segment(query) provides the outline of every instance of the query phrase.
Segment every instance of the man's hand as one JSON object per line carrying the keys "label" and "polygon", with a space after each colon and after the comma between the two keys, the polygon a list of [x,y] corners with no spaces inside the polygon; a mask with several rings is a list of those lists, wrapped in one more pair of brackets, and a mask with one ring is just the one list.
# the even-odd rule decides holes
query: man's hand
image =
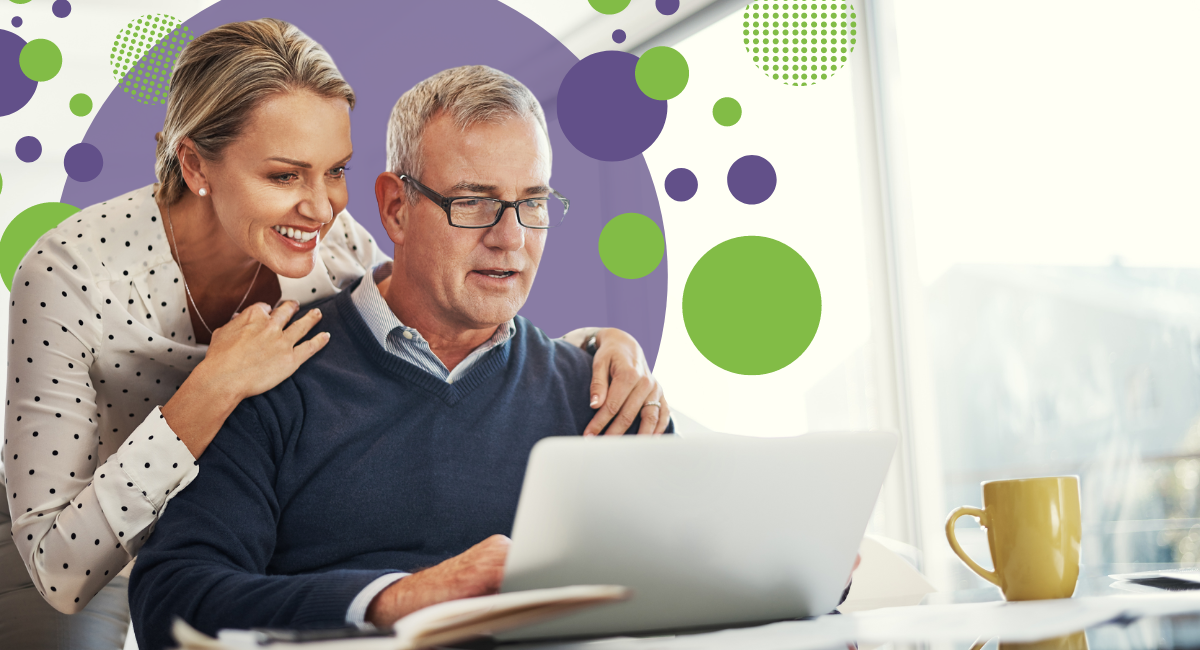
{"label": "man's hand", "polygon": [[493,535],[459,555],[451,558],[431,568],[417,572],[396,582],[376,596],[368,607],[366,620],[380,628],[386,628],[408,614],[428,606],[447,601],[498,593],[502,582],[505,563],[511,540],[503,535]]}

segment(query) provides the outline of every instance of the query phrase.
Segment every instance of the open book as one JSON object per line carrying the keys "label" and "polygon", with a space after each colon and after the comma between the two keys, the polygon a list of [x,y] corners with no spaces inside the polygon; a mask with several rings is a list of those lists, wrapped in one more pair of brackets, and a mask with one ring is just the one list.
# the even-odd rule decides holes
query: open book
{"label": "open book", "polygon": [[287,634],[256,631],[222,630],[216,639],[206,636],[177,618],[172,631],[180,650],[234,650],[270,648],[277,650],[340,650],[414,650],[453,643],[542,621],[596,605],[629,599],[630,591],[626,587],[606,585],[581,585],[559,588],[532,590],[450,601],[418,610],[396,622],[392,633],[357,638],[289,639]]}

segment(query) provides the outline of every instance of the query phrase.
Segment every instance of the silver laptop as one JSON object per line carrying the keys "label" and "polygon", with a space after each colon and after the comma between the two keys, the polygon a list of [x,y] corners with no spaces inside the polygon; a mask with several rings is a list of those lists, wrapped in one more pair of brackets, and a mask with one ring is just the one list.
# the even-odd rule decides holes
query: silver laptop
{"label": "silver laptop", "polygon": [[682,630],[796,618],[827,613],[837,605],[896,446],[896,434],[882,432],[814,433],[790,438],[710,437],[547,438],[536,445],[531,454],[516,515],[502,592],[585,584],[622,584],[634,590],[631,601],[599,607],[498,635],[500,641]]}

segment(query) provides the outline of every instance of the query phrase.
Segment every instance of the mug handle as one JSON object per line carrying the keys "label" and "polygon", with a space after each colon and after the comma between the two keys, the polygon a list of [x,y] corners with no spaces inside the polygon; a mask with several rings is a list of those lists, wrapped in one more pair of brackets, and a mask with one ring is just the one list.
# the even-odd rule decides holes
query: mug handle
{"label": "mug handle", "polygon": [[969,568],[982,577],[997,586],[1002,586],[996,573],[985,569],[979,565],[968,556],[958,543],[955,533],[955,524],[958,518],[965,516],[973,516],[979,520],[980,525],[986,527],[986,515],[984,511],[978,508],[964,506],[956,509],[949,515],[945,526],[947,537],[952,549]]}

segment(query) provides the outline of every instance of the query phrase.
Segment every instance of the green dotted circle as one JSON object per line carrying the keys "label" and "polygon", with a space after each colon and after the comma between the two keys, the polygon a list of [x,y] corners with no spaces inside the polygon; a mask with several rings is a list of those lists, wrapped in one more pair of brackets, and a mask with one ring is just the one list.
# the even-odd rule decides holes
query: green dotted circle
{"label": "green dotted circle", "polygon": [[754,63],[769,78],[794,86],[807,86],[829,78],[839,69],[847,65],[856,44],[857,32],[856,14],[853,5],[847,2],[758,2],[746,5],[743,26],[744,44]]}
{"label": "green dotted circle", "polygon": [[715,121],[722,126],[731,126],[737,123],[740,119],[742,115],[742,109],[740,103],[736,100],[730,97],[726,97],[717,101],[713,107],[713,116]]}
{"label": "green dotted circle", "polygon": [[38,82],[48,81],[56,76],[62,67],[62,55],[57,45],[47,39],[36,39],[27,43],[22,49],[19,56],[19,64],[22,71],[28,78]]}
{"label": "green dotted circle", "polygon": [[123,91],[131,94],[139,103],[166,104],[169,92],[171,76],[175,62],[187,43],[193,40],[188,27],[180,24],[179,19],[163,14],[149,14],[131,21],[117,37],[110,55],[110,61],[115,75],[123,80]]}
{"label": "green dotted circle", "polygon": [[653,47],[640,56],[635,69],[635,76],[637,84],[644,94],[656,100],[669,100],[679,95],[686,87],[689,77],[689,69],[686,59],[675,49],[665,46]]}
{"label": "green dotted circle", "polygon": [[630,4],[630,0],[589,0],[589,4],[597,11],[603,14],[611,15],[616,14],[622,11]]}
{"label": "green dotted circle", "polygon": [[93,103],[90,97],[82,92],[73,96],[70,100],[69,105],[71,112],[75,115],[80,117],[88,115],[92,111]]}
{"label": "green dotted circle", "polygon": [[728,240],[709,250],[697,263],[688,276],[681,299],[685,326],[694,345],[710,362],[727,371],[743,375],[763,375],[782,369],[801,356],[815,337],[821,314],[821,294],[815,275],[805,260],[789,246],[771,238],[748,236]]}
{"label": "green dotted circle", "polygon": [[665,243],[663,235],[657,224],[646,216],[636,213],[627,213],[616,216],[606,224],[600,236],[598,246],[600,256],[603,263],[613,274],[626,279],[635,279],[643,277],[654,271],[662,261],[665,251]]}
{"label": "green dotted circle", "polygon": [[63,220],[80,211],[77,207],[63,203],[50,202],[36,205],[26,209],[16,216],[8,225],[0,238],[0,274],[6,287],[11,290],[13,276],[21,260],[42,235],[59,225]]}
{"label": "green dotted circle", "polygon": [[31,1],[32,0],[10,0],[12,3],[17,4],[25,4]]}

